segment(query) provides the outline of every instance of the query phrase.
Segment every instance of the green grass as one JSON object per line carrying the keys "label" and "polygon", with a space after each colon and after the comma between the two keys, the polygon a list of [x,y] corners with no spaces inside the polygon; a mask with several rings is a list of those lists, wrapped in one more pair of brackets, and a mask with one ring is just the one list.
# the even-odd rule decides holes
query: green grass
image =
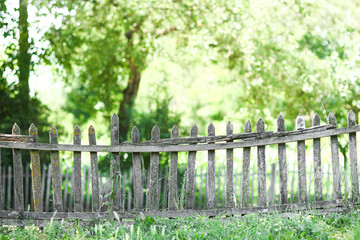
{"label": "green grass", "polygon": [[144,220],[138,220],[131,226],[119,225],[117,221],[104,221],[99,223],[94,226],[81,227],[78,222],[73,222],[63,226],[59,223],[51,223],[42,229],[34,226],[22,227],[2,226],[0,229],[0,239],[92,239],[268,239],[360,239],[360,211],[356,213],[340,215],[336,214],[325,216],[303,215],[298,214],[290,217],[286,217],[279,215],[266,215],[260,216],[256,214],[248,215],[241,218],[215,218],[211,219],[199,217],[195,218],[184,218],[170,219],[152,218],[148,217]]}

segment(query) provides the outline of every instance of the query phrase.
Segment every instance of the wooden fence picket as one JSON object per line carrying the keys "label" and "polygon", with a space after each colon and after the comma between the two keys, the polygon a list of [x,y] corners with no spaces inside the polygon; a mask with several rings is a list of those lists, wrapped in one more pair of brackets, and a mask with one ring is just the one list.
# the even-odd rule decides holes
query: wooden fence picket
{"label": "wooden fence picket", "polygon": [[[357,153],[356,133],[350,133],[349,136],[349,151],[350,167],[351,197],[352,201],[355,202],[359,202],[360,199],[359,194],[359,183],[358,174]],[[353,111],[349,111],[347,118],[348,126],[355,126],[356,124],[355,119],[355,115]]]}
{"label": "wooden fence picket", "polygon": [[[196,188],[195,173],[196,151],[189,151],[188,154],[187,170],[186,183],[186,209],[194,209],[195,207],[195,194]],[[193,138],[198,136],[198,128],[196,124],[194,124],[190,132],[190,137],[194,137]]]}
{"label": "wooden fence picket", "polygon": [[[258,167],[258,206],[265,206],[267,205],[267,201],[266,192],[267,194],[266,187],[266,169],[265,150],[265,146],[258,146],[257,149],[257,155],[258,163],[257,161]],[[264,133],[265,131],[265,126],[264,121],[260,118],[257,123],[256,126],[258,134],[259,133]]]}
{"label": "wooden fence picket", "polygon": [[[158,210],[158,197],[157,193],[158,183],[159,160],[159,154],[160,153],[156,152],[154,153],[150,153],[150,173],[149,171],[150,177],[149,188],[148,192],[149,206],[149,210],[153,211]],[[160,140],[160,130],[156,124],[152,129],[151,134],[151,140],[154,141]],[[169,198],[169,207],[171,206],[170,203],[170,195]],[[170,179],[169,181],[169,186],[170,184]]]}
{"label": "wooden fence picket", "polygon": [[[120,157],[119,153],[113,151],[112,155],[113,159],[111,161],[110,171],[111,185],[111,190],[114,195],[114,197],[111,203],[111,207],[110,208],[115,211],[120,211],[118,210],[122,209],[121,202],[121,190],[120,185],[121,187],[120,165]],[[114,113],[111,119],[111,146],[118,146],[119,144],[119,117]]]}
{"label": "wooden fence picket", "polygon": [[[306,162],[305,145],[305,141],[303,140],[297,142],[297,149],[298,169],[299,176],[298,179],[298,192],[300,203],[304,203],[307,202],[307,191],[306,170]],[[302,115],[300,113],[296,119],[296,130],[300,130],[305,129],[305,121]]]}
{"label": "wooden fence picket", "polygon": [[[96,212],[100,210],[100,198],[99,185],[98,164],[98,157],[96,152],[90,152],[91,163],[91,167],[92,191],[92,212]],[[90,124],[89,131],[89,145],[96,145],[96,135],[94,127]]]}
{"label": "wooden fence picket", "polygon": [[[14,180],[14,196],[15,210],[18,211],[24,211],[24,203],[23,182],[23,169],[21,151],[20,149],[13,149],[13,160]],[[20,129],[16,123],[15,123],[12,130],[12,134],[15,135],[20,135]]]}
{"label": "wooden fence picket", "polygon": [[[338,137],[336,136],[331,136],[331,156],[332,160],[333,180],[333,198],[336,199],[340,199],[342,198],[341,191],[341,182],[340,169],[339,156]],[[328,117],[328,123],[332,125],[336,128],[337,126],[337,122],[334,114],[330,113]]]}
{"label": "wooden fence picket", "polygon": [[[321,201],[323,198],[323,194],[322,187],[323,189],[322,179],[322,175],[321,154],[321,142],[320,138],[315,138],[313,141],[313,151],[314,171],[314,183],[315,197],[315,201]],[[320,118],[318,114],[316,113],[313,118],[313,126],[320,126]]]}
{"label": "wooden fence picket", "polygon": [[[178,157],[178,153],[176,152],[171,152],[170,155],[169,177],[169,189],[168,206],[169,210],[175,210],[178,208],[178,204],[177,200],[178,196],[177,177],[178,165],[177,167]],[[174,125],[171,131],[171,139],[175,139],[179,138],[179,133],[178,126]]]}
{"label": "wooden fence picket", "polygon": [[[231,208],[235,207],[235,201],[234,192],[233,179],[234,175],[233,164],[233,149],[227,149],[226,152],[226,207]],[[230,137],[233,133],[233,124],[229,121],[226,126],[226,134]],[[232,140],[228,141],[232,143]]]}
{"label": "wooden fence picket", "polygon": [[[35,150],[30,150],[30,155],[32,180],[32,188],[34,204],[34,208],[35,212],[42,212],[43,210],[43,203],[41,191],[42,187],[41,175],[40,164],[40,156],[39,151]],[[34,142],[38,142],[38,131],[34,124],[31,124],[31,125],[29,129],[29,135],[33,137],[34,138]]]}
{"label": "wooden fence picket", "polygon": [[[83,187],[85,184],[84,180],[81,179],[81,152],[73,152],[73,173],[72,175],[74,179],[74,183],[77,183],[72,185],[72,192],[74,192],[74,211],[77,212],[82,212],[83,210],[82,193],[84,192]],[[73,144],[76,145],[81,145],[81,133],[80,129],[78,125],[76,125],[73,132]],[[84,176],[85,178],[85,173]],[[71,200],[72,202],[72,197]]]}
{"label": "wooden fence picket", "polygon": [[[212,210],[215,206],[215,150],[208,150],[208,159],[207,180],[207,201],[208,205],[207,208]],[[215,136],[215,128],[214,126],[211,122],[208,127],[208,137]]]}
{"label": "wooden fence picket", "polygon": [[[288,174],[286,158],[286,144],[278,144],[279,171],[280,183],[280,203],[283,204],[287,204],[288,200]],[[282,115],[279,115],[278,119],[277,120],[277,131],[280,132],[285,132],[285,123],[284,119]]]}
{"label": "wooden fence picket", "polygon": [[[50,152],[51,164],[52,173],[53,193],[53,197],[54,209],[57,211],[62,212],[63,210],[62,195],[62,183],[61,168],[60,164],[59,151],[52,151]],[[50,143],[53,144],[58,144],[58,135],[57,130],[54,125],[52,125],[49,133]]]}
{"label": "wooden fence picket", "polygon": [[[143,206],[143,185],[141,177],[142,176],[141,165],[141,160],[142,158],[141,153],[134,153],[132,154],[133,160],[133,178],[134,198],[134,206],[136,210],[142,210]],[[140,141],[140,136],[138,128],[136,126],[132,129],[131,136],[132,143],[139,143]]]}

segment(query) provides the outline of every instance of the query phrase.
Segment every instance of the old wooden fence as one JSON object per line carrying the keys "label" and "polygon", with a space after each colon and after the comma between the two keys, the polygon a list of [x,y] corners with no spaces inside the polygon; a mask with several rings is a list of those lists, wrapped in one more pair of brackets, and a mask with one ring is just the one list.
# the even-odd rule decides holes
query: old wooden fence
{"label": "old wooden fence", "polygon": [[[123,219],[149,215],[165,217],[188,216],[242,215],[255,212],[264,213],[309,210],[319,212],[345,211],[357,207],[359,202],[359,188],[356,139],[356,132],[360,131],[360,126],[355,124],[355,115],[351,110],[348,115],[348,127],[337,128],[336,119],[333,114],[328,115],[328,125],[320,125],[320,117],[316,114],[313,119],[313,126],[306,129],[304,119],[300,114],[296,120],[296,131],[285,131],[284,118],[280,115],[277,121],[277,132],[265,131],[264,121],[260,118],[256,124],[256,132],[252,132],[252,128],[249,120],[244,127],[244,133],[233,134],[233,125],[229,122],[226,127],[226,135],[215,135],[215,127],[210,123],[207,136],[199,136],[196,124],[191,130],[190,137],[180,138],[178,128],[174,126],[169,139],[160,139],[160,129],[155,125],[151,132],[151,140],[140,142],[140,134],[136,126],[131,133],[131,143],[127,142],[119,143],[118,117],[114,114],[111,120],[111,145],[96,145],[95,129],[90,125],[89,132],[89,145],[81,145],[81,134],[79,128],[75,127],[73,144],[59,144],[56,127],[52,126],[49,133],[50,143],[38,143],[37,128],[32,124],[29,130],[29,136],[20,135],[20,128],[15,124],[11,135],[0,135],[0,148],[13,148],[14,210],[0,210],[0,220],[4,223],[21,223],[31,221],[40,224],[49,220],[72,219],[86,220],[116,218]],[[279,202],[275,204],[271,195],[267,191],[265,145],[278,145],[279,183]],[[208,151],[208,166],[206,170],[206,209],[196,209],[195,202],[196,191],[195,166],[197,151]],[[72,211],[66,212],[64,207],[63,184],[59,151],[73,151],[72,190],[70,196],[73,201]],[[324,200],[322,164],[320,142],[323,137],[331,137],[332,200]],[[350,195],[342,193],[338,143],[338,135],[349,134],[350,184]],[[289,176],[286,155],[286,143],[297,142],[298,203],[292,203],[288,189]],[[215,150],[226,149],[225,198],[225,206],[217,208],[216,201],[219,194],[216,190]],[[132,153],[133,164],[132,169],[131,188],[130,207],[124,208],[122,189],[122,179],[119,153]],[[50,151],[51,166],[48,170],[52,177],[52,203],[55,213],[44,211],[50,199],[43,199],[45,167],[41,172],[39,151]],[[98,152],[111,152],[113,157],[110,168],[110,192],[102,198],[98,167]],[[21,150],[30,150],[31,166],[31,181],[34,212],[25,208],[23,167]],[[82,152],[89,152],[91,161],[90,172],[91,184],[87,184],[87,189],[91,185],[91,210],[83,207],[83,189],[85,185],[85,177],[81,170],[81,160]],[[310,201],[307,180],[307,164],[305,150],[305,140],[313,140],[314,201]],[[233,166],[234,152],[238,148],[243,148],[240,194],[240,203],[237,207],[234,189],[234,170]],[[184,205],[180,204],[178,181],[178,152],[188,152],[184,197]],[[257,206],[252,207],[250,179],[250,156],[252,147],[256,147],[257,161]],[[170,159],[166,177],[159,178],[159,152],[170,152]],[[167,179],[166,199],[166,210],[160,210],[160,179]],[[147,182],[145,178],[142,163],[143,152],[150,152],[150,167]],[[50,184],[45,185],[50,189]]]}

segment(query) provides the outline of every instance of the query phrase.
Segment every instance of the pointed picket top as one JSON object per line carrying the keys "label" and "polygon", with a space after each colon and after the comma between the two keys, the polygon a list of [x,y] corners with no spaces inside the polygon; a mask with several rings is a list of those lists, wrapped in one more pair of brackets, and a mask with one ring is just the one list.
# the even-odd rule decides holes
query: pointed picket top
{"label": "pointed picket top", "polygon": [[313,118],[313,126],[319,126],[320,124],[320,118],[318,114],[316,112]]}
{"label": "pointed picket top", "polygon": [[57,134],[57,130],[55,126],[53,125],[51,125],[49,133],[50,136],[56,136]]}
{"label": "pointed picket top", "polygon": [[250,121],[248,119],[244,126],[244,132],[246,133],[250,133],[252,130],[252,126]]}
{"label": "pointed picket top", "polygon": [[332,113],[330,113],[328,117],[328,124],[330,124],[336,127],[337,123],[337,121],[335,115]]}
{"label": "pointed picket top", "polygon": [[297,116],[296,121],[296,130],[303,129],[305,129],[305,121],[301,113]]}
{"label": "pointed picket top", "polygon": [[91,124],[88,129],[90,135],[91,134],[95,134],[95,129]]}
{"label": "pointed picket top", "polygon": [[190,133],[190,137],[197,137],[198,135],[198,128],[196,124],[195,123],[191,129]]}
{"label": "pointed picket top", "polygon": [[215,128],[213,124],[214,123],[210,123],[208,126],[207,132],[208,134],[208,136],[215,136]]}
{"label": "pointed picket top", "polygon": [[227,125],[226,126],[226,135],[232,135],[233,133],[233,123],[232,125],[231,121],[228,121]]}
{"label": "pointed picket top", "polygon": [[73,132],[74,136],[79,136],[80,135],[81,137],[81,131],[78,125],[76,125]]}
{"label": "pointed picket top", "polygon": [[176,124],[175,124],[172,129],[171,132],[171,138],[179,138],[179,130]]}
{"label": "pointed picket top", "polygon": [[356,125],[355,113],[351,110],[350,110],[347,116],[348,126],[352,126]]}
{"label": "pointed picket top", "polygon": [[132,143],[139,143],[140,141],[140,134],[138,129],[137,126],[134,126],[131,132],[131,137]]}
{"label": "pointed picket top", "polygon": [[262,118],[260,118],[257,122],[256,126],[257,130],[257,132],[264,132],[265,130],[265,126],[264,122]]}
{"label": "pointed picket top", "polygon": [[155,140],[155,141],[160,139],[160,131],[159,127],[155,124],[153,128],[152,127],[151,136],[151,140]]}
{"label": "pointed picket top", "polygon": [[33,137],[34,138],[34,142],[38,142],[38,131],[34,123],[32,123],[29,128],[29,135]]}
{"label": "pointed picket top", "polygon": [[285,130],[285,122],[284,117],[280,114],[277,119],[277,131],[280,132],[284,132]]}
{"label": "pointed picket top", "polygon": [[111,124],[118,123],[119,122],[119,118],[116,113],[113,113],[112,117],[111,118]]}
{"label": "pointed picket top", "polygon": [[16,124],[18,123],[14,123],[12,130],[12,134],[15,135],[20,135],[20,129],[18,125]]}

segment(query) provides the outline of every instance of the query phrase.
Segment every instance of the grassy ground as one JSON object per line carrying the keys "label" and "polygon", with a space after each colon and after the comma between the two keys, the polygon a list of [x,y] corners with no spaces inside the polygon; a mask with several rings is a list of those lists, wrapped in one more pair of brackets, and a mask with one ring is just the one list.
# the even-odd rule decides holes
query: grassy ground
{"label": "grassy ground", "polygon": [[139,220],[130,226],[119,225],[117,221],[105,221],[90,227],[82,227],[76,222],[66,226],[59,223],[51,223],[47,227],[41,228],[32,226],[26,227],[20,227],[2,226],[0,229],[0,239],[92,239],[268,239],[360,239],[360,211],[351,214],[341,215],[335,214],[327,216],[300,215],[294,215],[290,217],[286,217],[279,215],[270,215],[260,216],[255,214],[245,216],[241,219],[237,218],[216,218],[210,219],[198,217],[196,218],[187,218],[171,219],[147,218],[144,220]]}

